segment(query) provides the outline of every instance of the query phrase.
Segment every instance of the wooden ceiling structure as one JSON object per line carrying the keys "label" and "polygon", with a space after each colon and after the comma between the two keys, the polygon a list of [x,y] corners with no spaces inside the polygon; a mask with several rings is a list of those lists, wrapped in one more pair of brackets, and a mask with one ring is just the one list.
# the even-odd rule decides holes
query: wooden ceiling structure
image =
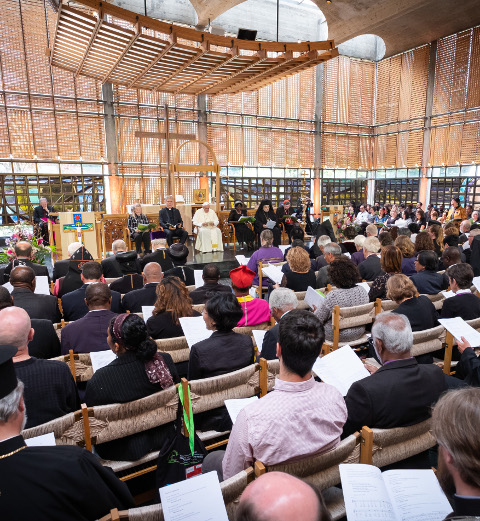
{"label": "wooden ceiling structure", "polygon": [[52,65],[105,82],[122,85],[129,88],[198,95],[203,94],[212,95],[256,90],[264,86],[338,56],[333,40],[316,42],[288,43],[238,40],[167,23],[131,12],[117,6],[96,0],[79,0],[73,3],[60,3],[57,15],[57,21],[52,48],[47,50]]}

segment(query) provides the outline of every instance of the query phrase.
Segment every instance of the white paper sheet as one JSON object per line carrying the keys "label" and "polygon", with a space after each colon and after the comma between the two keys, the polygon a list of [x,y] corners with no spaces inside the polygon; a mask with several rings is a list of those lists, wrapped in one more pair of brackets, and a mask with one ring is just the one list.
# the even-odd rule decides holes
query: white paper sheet
{"label": "white paper sheet", "polygon": [[403,470],[388,470],[382,474],[385,485],[396,514],[396,518],[400,521],[442,521],[453,510],[441,488],[435,475],[431,469]]}
{"label": "white paper sheet", "polygon": [[217,472],[212,471],[159,489],[160,495],[165,521],[184,521],[188,520],[201,521],[228,521],[228,518],[219,483]]}
{"label": "white paper sheet", "polygon": [[284,275],[280,267],[271,265],[267,266],[262,268],[262,274],[270,279],[275,283],[281,284]]}
{"label": "white paper sheet", "polygon": [[261,353],[263,342],[265,335],[267,332],[267,330],[252,330],[252,332],[258,351],[259,355]]}
{"label": "white paper sheet", "polygon": [[275,227],[276,223],[276,221],[272,220],[268,220],[266,224],[268,230],[269,229],[273,229]]}
{"label": "white paper sheet", "polygon": [[470,249],[470,245],[468,241],[466,241],[463,245],[463,247],[462,245],[464,251]]}
{"label": "white paper sheet", "polygon": [[198,317],[180,317],[179,321],[187,341],[188,345],[190,349],[195,344],[210,337],[213,332],[207,329],[202,315]]}
{"label": "white paper sheet", "polygon": [[351,254],[349,252],[345,252],[341,255],[343,255],[348,258],[351,259]]}
{"label": "white paper sheet", "polygon": [[451,291],[442,291],[442,295],[443,294],[445,298],[450,298],[455,296],[455,294],[454,292],[450,290]]}
{"label": "white paper sheet", "polygon": [[345,396],[353,383],[370,375],[368,371],[350,346],[346,345],[322,357],[317,359],[313,366],[313,371],[322,381],[335,387]]}
{"label": "white paper sheet", "polygon": [[[34,292],[35,294],[39,294],[50,295],[50,291],[49,287],[48,278],[47,276],[37,276],[35,277],[36,283],[36,287]],[[3,285],[3,287],[4,287],[11,293],[13,290],[13,286],[8,282]]]}
{"label": "white paper sheet", "polygon": [[142,311],[144,322],[146,323],[148,319],[152,316],[154,308],[154,306],[142,306]]}
{"label": "white paper sheet", "polygon": [[361,283],[357,283],[356,285],[361,287],[364,288],[367,293],[368,294],[370,290],[370,287],[367,282],[359,282]]}
{"label": "white paper sheet", "polygon": [[282,252],[285,255],[286,250],[292,246],[289,244],[286,245],[279,245],[278,247]]}
{"label": "white paper sheet", "polygon": [[204,281],[202,277],[203,273],[203,270],[194,270],[194,276],[196,289],[204,285]]}
{"label": "white paper sheet", "polygon": [[309,286],[307,289],[305,296],[305,301],[309,306],[309,307],[313,309],[313,307],[319,308],[322,304],[322,303],[325,298],[325,296],[318,291]]}
{"label": "white paper sheet", "polygon": [[461,340],[462,335],[472,347],[480,347],[480,334],[468,324],[460,317],[454,317],[456,318],[442,319],[438,319],[439,323],[445,327],[457,340]]}
{"label": "white paper sheet", "polygon": [[250,404],[258,400],[257,395],[252,397],[243,399],[233,399],[225,400],[224,402],[233,424],[234,424],[238,415],[241,410]]}
{"label": "white paper sheet", "polygon": [[476,277],[474,277],[472,283],[473,281],[473,284],[477,290],[478,291],[480,291],[480,276]]}
{"label": "white paper sheet", "polygon": [[110,363],[117,358],[116,354],[109,349],[104,351],[94,352],[90,352],[90,356],[92,367],[94,373],[99,369],[104,367]]}
{"label": "white paper sheet", "polygon": [[243,255],[236,255],[235,257],[239,264],[242,265],[247,265],[248,263],[248,259]]}
{"label": "white paper sheet", "polygon": [[371,465],[359,464],[340,464],[339,467],[346,510],[348,521],[396,521],[395,513],[390,501],[382,476],[380,469]]}
{"label": "white paper sheet", "polygon": [[25,439],[25,442],[28,447],[51,446],[55,446],[56,445],[54,433],[50,432],[45,434],[34,437],[33,438]]}

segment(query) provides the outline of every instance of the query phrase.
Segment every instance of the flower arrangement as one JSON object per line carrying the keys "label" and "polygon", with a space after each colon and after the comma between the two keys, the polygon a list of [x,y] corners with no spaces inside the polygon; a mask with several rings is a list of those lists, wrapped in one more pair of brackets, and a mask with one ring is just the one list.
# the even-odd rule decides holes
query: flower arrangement
{"label": "flower arrangement", "polygon": [[293,215],[283,215],[281,219],[283,222],[289,224],[294,223],[298,221],[297,217]]}
{"label": "flower arrangement", "polygon": [[340,240],[342,241],[346,240],[344,233],[345,228],[354,227],[357,234],[361,232],[361,227],[355,225],[354,220],[355,222],[355,217],[353,213],[347,212],[343,217],[337,220],[337,230]]}
{"label": "flower arrangement", "polygon": [[15,254],[14,250],[15,246],[18,242],[27,242],[31,244],[32,248],[32,262],[40,264],[45,264],[45,259],[52,254],[56,252],[56,248],[53,246],[47,246],[43,244],[43,239],[35,237],[31,231],[21,225],[16,225],[10,238],[5,240],[7,247],[1,250],[0,251],[0,263],[6,264],[15,259]]}

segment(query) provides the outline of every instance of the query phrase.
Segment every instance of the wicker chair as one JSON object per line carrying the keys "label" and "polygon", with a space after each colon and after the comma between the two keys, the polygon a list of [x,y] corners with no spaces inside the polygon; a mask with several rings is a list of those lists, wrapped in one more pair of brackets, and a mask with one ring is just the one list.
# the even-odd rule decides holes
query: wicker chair
{"label": "wicker chair", "polygon": [[[446,332],[444,327],[440,325],[430,329],[419,331],[413,333],[413,344],[411,350],[411,356],[417,356],[428,353],[431,353],[441,349],[444,345],[446,337]],[[451,361],[451,350],[450,348],[449,358]]]}
{"label": "wicker chair", "polygon": [[369,303],[364,305],[340,308],[338,305],[335,306],[332,314],[333,340],[331,341],[326,340],[323,345],[322,350],[324,354],[334,350],[345,345],[355,346],[367,342],[368,338],[365,334],[357,340],[348,342],[340,342],[339,339],[340,330],[353,327],[364,326],[372,323],[375,316],[375,303]]}
{"label": "wicker chair", "polygon": [[360,460],[360,437],[358,432],[344,439],[335,449],[322,454],[307,457],[296,462],[272,465],[267,467],[258,461],[255,464],[255,472],[256,478],[266,472],[278,471],[287,473],[298,477],[310,484],[317,487],[321,490],[325,500],[326,505],[331,515],[333,520],[338,520],[345,516],[345,508],[342,491],[334,486],[340,483],[340,478],[339,465],[342,463],[358,463]]}
{"label": "wicker chair", "polygon": [[442,309],[444,300],[445,300],[445,297],[441,291],[440,293],[433,295],[427,295],[429,294],[422,295],[428,297],[430,300],[434,305],[436,310],[438,311]]}
{"label": "wicker chair", "polygon": [[399,304],[391,300],[382,300],[378,298],[375,302],[375,311],[376,315],[381,313],[384,312],[388,312],[392,311],[397,308]]}
{"label": "wicker chair", "polygon": [[91,360],[90,353],[73,353],[73,350],[69,350],[69,354],[51,359],[51,360],[60,361],[64,362],[68,364],[73,377],[76,383],[82,382],[86,382],[91,379],[93,372],[92,364]]}
{"label": "wicker chair", "polygon": [[[235,512],[238,506],[240,496],[247,486],[253,479],[254,473],[252,466],[247,469],[242,471],[221,483],[220,486],[229,521],[234,521],[235,517]],[[109,515],[103,517],[98,521],[164,521],[163,509],[161,504],[156,504],[148,506],[130,509],[126,511],[120,511],[113,509]]]}
{"label": "wicker chair", "polygon": [[431,448],[436,445],[436,441],[430,430],[431,418],[418,424],[406,427],[400,427],[389,429],[383,429],[363,427],[361,431],[362,441],[360,453],[360,463],[370,464],[379,467],[383,467],[391,464],[396,463],[423,452]]}
{"label": "wicker chair", "polygon": [[190,349],[186,340],[185,335],[181,337],[176,337],[165,339],[159,339],[155,340],[158,350],[170,354],[174,363],[177,363],[189,361],[190,353]]}

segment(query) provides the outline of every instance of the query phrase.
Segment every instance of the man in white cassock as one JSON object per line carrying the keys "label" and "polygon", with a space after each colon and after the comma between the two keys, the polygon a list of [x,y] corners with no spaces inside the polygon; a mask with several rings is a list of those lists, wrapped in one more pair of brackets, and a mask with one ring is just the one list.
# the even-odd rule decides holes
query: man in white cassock
{"label": "man in white cassock", "polygon": [[192,221],[193,225],[197,227],[197,237],[195,245],[195,249],[203,253],[215,251],[223,251],[223,246],[221,230],[216,226],[219,224],[219,220],[215,212],[210,209],[210,202],[204,202],[201,209],[197,210],[194,215]]}

